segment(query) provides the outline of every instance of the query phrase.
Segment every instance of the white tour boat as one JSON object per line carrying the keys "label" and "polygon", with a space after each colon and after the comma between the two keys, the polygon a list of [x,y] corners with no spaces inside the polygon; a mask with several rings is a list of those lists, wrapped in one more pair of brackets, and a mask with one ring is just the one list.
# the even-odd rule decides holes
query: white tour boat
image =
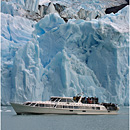
{"label": "white tour boat", "polygon": [[49,101],[45,101],[43,102],[39,101],[31,102],[26,102],[22,104],[18,103],[11,103],[11,104],[15,111],[18,115],[21,114],[117,114],[119,108],[116,104],[108,103],[98,103],[98,98],[94,97],[86,97],[80,96],[77,96],[73,97],[51,97]]}

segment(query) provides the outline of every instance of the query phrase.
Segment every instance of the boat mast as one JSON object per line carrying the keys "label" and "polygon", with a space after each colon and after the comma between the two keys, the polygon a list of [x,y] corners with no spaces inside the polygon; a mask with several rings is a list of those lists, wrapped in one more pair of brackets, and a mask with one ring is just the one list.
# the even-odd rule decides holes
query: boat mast
{"label": "boat mast", "polygon": [[81,95],[79,100],[78,103],[80,103],[84,94],[83,93],[80,93],[76,95]]}

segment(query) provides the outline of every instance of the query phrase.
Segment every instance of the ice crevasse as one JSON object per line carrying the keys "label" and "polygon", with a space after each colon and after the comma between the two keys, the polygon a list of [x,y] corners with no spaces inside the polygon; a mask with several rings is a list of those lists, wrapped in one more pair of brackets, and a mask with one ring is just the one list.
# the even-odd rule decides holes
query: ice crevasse
{"label": "ice crevasse", "polygon": [[88,96],[97,96],[101,102],[112,102],[120,104],[129,104],[129,100],[128,73],[129,73],[128,66],[128,59],[129,41],[128,36],[129,32],[128,25],[128,11],[129,5],[115,14],[105,15],[104,17],[98,20],[85,21],[83,20],[70,20],[66,24],[61,17],[57,14],[50,14],[46,16],[42,19],[35,25],[35,29],[32,34],[33,38],[27,43],[17,51],[14,58],[12,67],[11,76],[11,80],[10,99],[5,99],[3,92],[2,98],[4,101],[4,103],[9,102],[9,100],[14,101],[39,100],[44,100],[48,99],[51,95],[58,96],[73,96],[78,93],[83,92],[87,93]]}

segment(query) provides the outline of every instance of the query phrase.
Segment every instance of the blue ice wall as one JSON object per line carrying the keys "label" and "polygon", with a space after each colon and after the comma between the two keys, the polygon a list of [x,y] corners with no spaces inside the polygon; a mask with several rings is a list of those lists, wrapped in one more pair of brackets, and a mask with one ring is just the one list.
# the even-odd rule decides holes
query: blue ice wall
{"label": "blue ice wall", "polygon": [[[128,14],[129,5],[116,14],[112,14],[106,15],[102,18],[98,20],[85,21],[83,20],[71,20],[67,23],[64,22],[62,18],[60,18],[58,14],[50,14],[36,23],[21,17],[13,17],[10,15],[2,14],[3,21],[2,32],[2,59],[3,63],[2,70],[2,103],[7,104],[11,101],[17,101],[21,102],[29,100],[43,100],[48,99],[51,95],[58,96],[73,96],[78,93],[82,92],[86,92],[88,96],[98,96],[101,102],[112,102],[120,104],[128,104],[129,95],[128,92],[128,75],[129,71],[128,66],[129,37],[128,18]],[[33,28],[35,23],[35,29]]]}

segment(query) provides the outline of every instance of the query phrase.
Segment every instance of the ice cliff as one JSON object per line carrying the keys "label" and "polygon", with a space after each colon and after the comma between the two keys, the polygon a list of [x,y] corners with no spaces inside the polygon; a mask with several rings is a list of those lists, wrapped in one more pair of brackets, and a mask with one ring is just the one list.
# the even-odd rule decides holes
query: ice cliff
{"label": "ice cliff", "polygon": [[1,84],[2,102],[6,103],[5,104],[9,102],[12,94],[11,95],[12,91],[12,69],[15,55],[17,51],[25,45],[27,44],[27,42],[31,40],[32,36],[32,32],[34,29],[35,22],[29,20],[22,17],[17,16],[13,17],[11,15],[7,14],[5,14],[1,13],[1,49],[1,67],[1,73],[2,77],[1,80]]}
{"label": "ice cliff", "polygon": [[2,21],[1,37],[2,51],[2,92],[2,104],[7,104],[11,101],[21,102],[29,100],[44,100],[48,99],[51,95],[58,96],[73,96],[78,93],[83,92],[87,93],[88,96],[96,96],[100,98],[100,102],[112,102],[125,105],[124,104],[128,105],[129,101],[129,93],[128,76],[129,72],[128,67],[129,35],[129,30],[128,26],[129,22],[129,5],[116,14],[112,14],[106,15],[100,19],[96,20],[87,21],[79,19],[79,20],[72,19],[65,23],[63,19],[53,10],[48,10],[54,13],[47,15],[37,23],[22,17],[18,16],[12,16],[9,14],[1,13]]}
{"label": "ice cliff", "polygon": [[53,4],[53,8],[58,12],[60,16],[66,20],[75,18],[76,19],[83,19],[88,21],[92,19],[97,19],[105,15],[106,9],[112,7],[113,7],[115,11],[115,6],[119,6],[123,4],[125,5],[123,7],[128,4],[125,0],[107,0],[109,1],[103,0],[75,0],[77,1],[71,0],[40,0],[39,11],[40,16],[42,17],[47,14],[46,11],[50,6],[50,1],[52,6],[52,2]]}
{"label": "ice cliff", "polygon": [[[15,7],[14,9],[16,9],[16,7],[18,12],[18,10],[17,6],[18,7],[19,6],[23,6],[20,8],[24,8],[24,9],[36,12],[38,12],[38,8],[39,0],[2,0],[1,5],[2,3],[1,9],[2,7],[2,11],[7,11],[11,10],[14,11],[10,8]],[[6,8],[7,7],[9,8]]]}
{"label": "ice cliff", "polygon": [[87,21],[100,18],[105,15],[105,12],[112,12],[111,9],[111,8],[117,11],[120,10],[120,7],[118,10],[114,7],[117,6],[118,7],[122,6],[123,4],[123,7],[129,3],[124,0],[111,0],[107,1],[103,0],[75,0],[77,1],[69,0],[47,0],[2,0],[1,5],[1,12],[8,14],[11,14],[12,16],[17,15],[19,15],[35,21],[38,21],[46,15],[50,13],[56,13],[56,12],[66,21],[68,21],[70,19],[83,19]]}
{"label": "ice cliff", "polygon": [[30,19],[34,21],[37,21],[41,18],[38,13],[39,13],[38,7],[39,1],[40,0],[11,0],[5,1],[7,0],[2,0],[1,3],[1,12],[5,14],[9,14],[13,16],[20,16]]}

